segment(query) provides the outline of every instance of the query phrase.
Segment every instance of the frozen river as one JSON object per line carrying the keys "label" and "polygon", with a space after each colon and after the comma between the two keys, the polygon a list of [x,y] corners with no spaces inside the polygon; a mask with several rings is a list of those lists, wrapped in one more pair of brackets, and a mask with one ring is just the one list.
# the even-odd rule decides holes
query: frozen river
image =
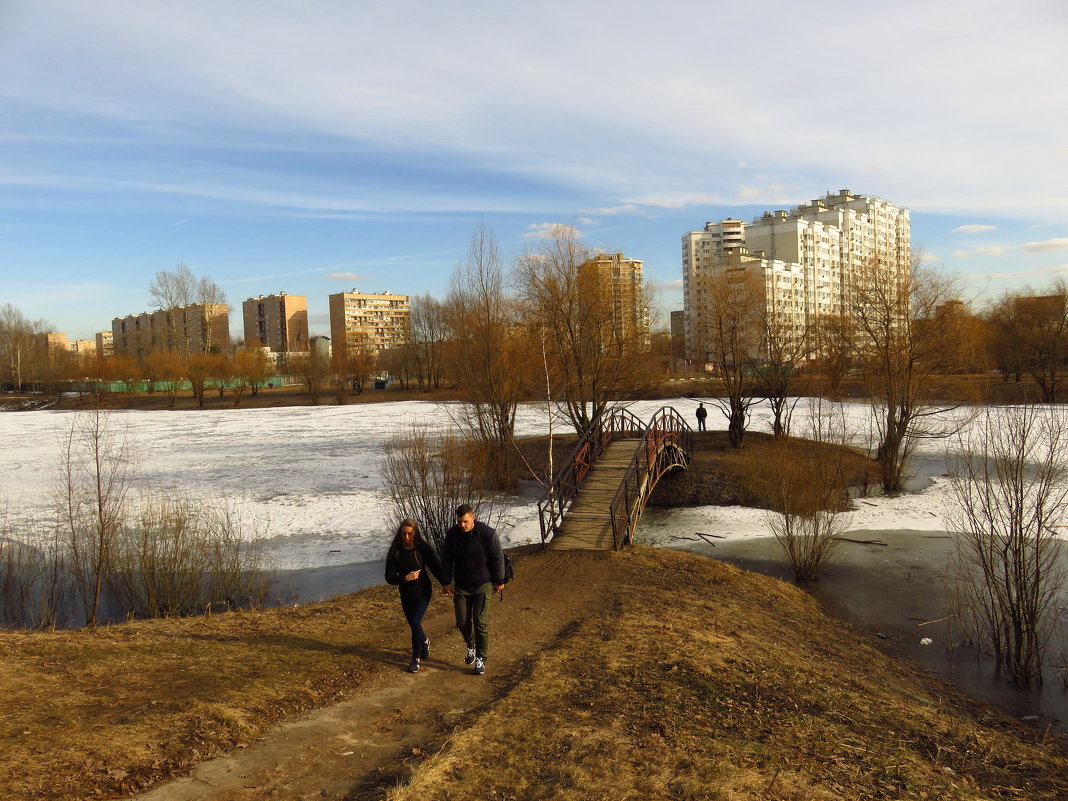
{"label": "frozen river", "polygon": [[[136,462],[133,474],[140,484],[175,488],[210,501],[226,500],[251,525],[266,532],[271,557],[281,569],[321,567],[380,559],[392,525],[382,475],[383,451],[390,439],[414,423],[451,428],[453,405],[416,401],[370,404],[215,411],[112,411],[111,426],[126,435]],[[77,412],[36,411],[0,413],[0,505],[14,519],[47,520],[61,440]],[[943,529],[943,512],[950,497],[944,480],[937,477],[922,491],[902,497],[864,499],[850,518],[853,529]],[[764,512],[740,507],[706,507],[677,510],[644,527],[643,539],[655,543],[679,530],[715,531],[729,538],[769,536]],[[540,541],[534,497],[514,497],[508,504],[501,530],[502,538],[512,546]],[[522,406],[516,420],[518,436],[548,433],[548,418],[543,404]],[[637,402],[630,408],[644,420],[668,402],[692,420],[696,403],[687,399]],[[770,413],[762,406],[755,409],[751,429],[770,431]],[[848,404],[843,408],[858,426],[866,424],[867,406]],[[940,458],[942,444],[930,444],[926,452]],[[717,428],[715,411],[708,421]],[[557,433],[568,429],[557,422]]]}
{"label": "frozen river", "polygon": [[[266,531],[269,558],[281,570],[280,583],[290,600],[315,600],[381,582],[381,562],[394,525],[382,476],[383,453],[390,439],[414,423],[451,428],[454,405],[414,401],[356,405],[210,411],[113,411],[110,425],[127,437],[136,462],[133,474],[140,484],[175,488],[212,502],[226,501],[247,523]],[[1036,713],[1038,722],[1064,731],[1068,702],[1052,681],[1038,694],[1012,694],[987,674],[962,678],[963,663],[948,658],[941,647],[941,626],[918,624],[942,616],[941,573],[945,560],[946,516],[955,506],[945,471],[945,441],[932,439],[918,443],[916,490],[899,496],[861,498],[850,515],[849,528],[858,539],[881,537],[889,546],[844,545],[839,563],[827,571],[814,592],[860,625],[881,628],[897,642],[897,651],[1023,717]],[[772,539],[764,511],[741,507],[698,507],[648,510],[637,533],[643,543],[690,549],[790,580],[785,561]],[[12,521],[35,521],[39,530],[48,518],[61,441],[77,412],[36,411],[0,413],[0,506]],[[507,545],[539,542],[536,496],[511,497],[499,532]],[[518,436],[548,433],[548,419],[543,404],[522,406],[517,417]],[[832,407],[843,415],[861,447],[866,446],[870,409],[862,403]],[[636,402],[630,409],[644,420],[663,405],[673,405],[692,422],[696,402],[682,399]],[[754,408],[750,430],[770,431],[770,412],[762,405]],[[806,419],[816,411],[802,403],[795,412],[795,431],[803,435]],[[713,429],[726,425],[713,409],[708,420]],[[920,646],[921,635],[935,638],[936,648]],[[715,546],[694,536],[696,532],[714,535]],[[558,422],[556,432],[569,430]],[[967,410],[954,413],[964,420]]]}

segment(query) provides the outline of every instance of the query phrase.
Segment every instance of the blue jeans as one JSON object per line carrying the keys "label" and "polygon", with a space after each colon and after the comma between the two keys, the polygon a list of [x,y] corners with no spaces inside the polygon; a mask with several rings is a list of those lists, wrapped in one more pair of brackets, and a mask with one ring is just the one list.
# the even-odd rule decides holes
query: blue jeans
{"label": "blue jeans", "polygon": [[413,660],[421,657],[423,644],[427,639],[421,623],[432,596],[428,593],[401,593],[402,608],[406,619],[411,630]]}

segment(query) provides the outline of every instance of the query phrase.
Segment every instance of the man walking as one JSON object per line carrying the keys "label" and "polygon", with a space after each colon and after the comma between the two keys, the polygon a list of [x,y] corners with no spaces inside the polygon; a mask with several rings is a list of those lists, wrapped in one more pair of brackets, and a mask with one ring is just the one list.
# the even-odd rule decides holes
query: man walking
{"label": "man walking", "polygon": [[471,506],[464,503],[456,509],[457,523],[446,531],[441,559],[444,595],[453,595],[456,624],[467,646],[465,664],[473,664],[473,673],[483,676],[488,650],[488,619],[489,603],[493,593],[502,591],[504,583],[504,556],[496,530],[477,520]]}
{"label": "man walking", "polygon": [[700,402],[696,414],[699,431],[706,431],[706,423],[707,411],[704,406],[703,402]]}

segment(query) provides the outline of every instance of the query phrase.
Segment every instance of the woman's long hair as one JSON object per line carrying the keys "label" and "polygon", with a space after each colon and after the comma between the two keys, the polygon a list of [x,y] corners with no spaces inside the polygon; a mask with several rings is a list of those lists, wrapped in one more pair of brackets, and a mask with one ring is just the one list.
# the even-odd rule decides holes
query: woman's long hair
{"label": "woman's long hair", "polygon": [[414,533],[413,544],[416,549],[426,545],[426,541],[423,538],[419,524],[415,520],[409,519],[405,519],[399,523],[395,534],[387,552],[387,559],[393,557],[402,547],[402,532],[404,528],[411,527]]}

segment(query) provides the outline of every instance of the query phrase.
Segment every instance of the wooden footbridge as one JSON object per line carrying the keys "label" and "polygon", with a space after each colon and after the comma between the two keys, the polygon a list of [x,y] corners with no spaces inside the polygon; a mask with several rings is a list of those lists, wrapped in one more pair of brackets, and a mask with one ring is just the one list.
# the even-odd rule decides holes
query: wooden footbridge
{"label": "wooden footbridge", "polygon": [[693,446],[693,431],[673,407],[664,407],[655,413],[647,425],[628,410],[618,409],[594,422],[579,441],[569,460],[558,472],[538,504],[542,542],[550,548],[572,550],[599,550],[618,549],[632,540],[643,510],[655,484],[666,472],[688,466]]}

